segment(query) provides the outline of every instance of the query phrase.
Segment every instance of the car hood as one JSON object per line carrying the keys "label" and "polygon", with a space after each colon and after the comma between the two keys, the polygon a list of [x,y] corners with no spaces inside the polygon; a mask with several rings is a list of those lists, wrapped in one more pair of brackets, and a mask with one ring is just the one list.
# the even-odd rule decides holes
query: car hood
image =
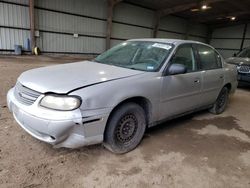
{"label": "car hood", "polygon": [[60,65],[51,66],[40,68],[35,69],[27,71],[21,74],[18,80],[24,86],[36,91],[43,93],[51,92],[60,94],[61,93],[67,93],[78,88],[87,86],[103,82],[124,78],[144,73],[145,72],[115,66],[107,65],[90,61],[83,61],[81,62],[71,63]]}
{"label": "car hood", "polygon": [[231,57],[227,59],[226,58],[226,62],[230,64],[241,65],[245,64],[246,65],[250,65],[250,58],[246,58],[236,57]]}

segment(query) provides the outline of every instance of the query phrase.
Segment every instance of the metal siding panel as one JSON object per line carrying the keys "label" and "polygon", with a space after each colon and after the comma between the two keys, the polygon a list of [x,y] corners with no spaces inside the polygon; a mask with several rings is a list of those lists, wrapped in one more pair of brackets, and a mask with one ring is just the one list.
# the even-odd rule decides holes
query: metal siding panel
{"label": "metal siding panel", "polygon": [[2,3],[0,3],[0,25],[4,25],[5,19],[4,11],[4,7]]}
{"label": "metal siding panel", "polygon": [[[36,27],[41,30],[47,30],[72,33],[72,35],[46,33],[40,32],[40,37],[37,38],[37,44],[42,50],[51,51],[98,53],[104,52],[105,47],[105,38],[93,38],[83,37],[73,38],[73,33],[92,35],[105,36],[106,30],[106,21],[97,20],[76,16],[36,9]],[[107,11],[106,13],[107,7],[106,1],[94,0],[41,0],[35,1],[37,7],[41,7],[60,11],[91,16],[106,19]],[[114,16],[114,20],[134,24],[152,27],[153,23],[154,15],[153,11],[122,3],[121,3],[116,6]],[[28,7],[26,7],[15,5],[9,5],[5,3],[0,3],[0,25],[12,26],[29,28],[29,14]],[[128,25],[113,23],[113,33],[112,37],[121,38],[147,38],[152,36],[152,30]],[[1,29],[1,38],[3,35],[5,39],[1,39],[1,48],[11,48],[12,50],[14,44],[24,44],[24,42],[29,36],[29,31]],[[162,19],[160,24],[160,28],[184,33],[186,30],[186,21],[180,18],[169,16]],[[163,32],[159,32],[159,36],[170,38],[183,38],[183,35]],[[24,4],[28,4],[28,0],[7,0],[9,1]],[[112,40],[112,46],[123,41],[118,40]],[[200,31],[194,30],[198,33]]]}
{"label": "metal siding panel", "polygon": [[29,0],[4,0],[7,2],[17,3],[27,5],[29,4]]}
{"label": "metal siding panel", "polygon": [[4,30],[4,28],[0,28],[0,49],[6,49],[6,38]]}
{"label": "metal siding panel", "polygon": [[150,10],[127,4],[123,3],[119,3],[115,8],[114,12],[114,16],[113,20],[122,22],[134,24],[143,26],[152,27],[154,19],[154,12]]}
{"label": "metal siding panel", "polygon": [[39,0],[37,1],[36,2],[36,6],[46,8],[51,9],[68,12],[73,13],[86,15],[101,18],[106,18],[107,14],[106,10],[107,4],[106,6],[106,1],[100,0],[54,0]]}
{"label": "metal siding panel", "polygon": [[159,38],[163,38],[178,39],[184,39],[184,35],[178,34],[167,32],[160,31],[159,30],[158,35],[157,37]]}
{"label": "metal siding panel", "polygon": [[242,38],[243,35],[244,25],[237,25],[239,26],[234,26],[223,28],[221,28],[214,30],[212,37],[217,38]]}
{"label": "metal siding panel", "polygon": [[152,35],[152,31],[151,29],[147,29],[138,27],[132,26],[121,24],[113,23],[113,32],[112,37],[117,38],[131,39],[136,38],[150,38]]}
{"label": "metal siding panel", "polygon": [[42,50],[42,51],[59,52],[66,52],[87,53],[100,53],[104,51],[105,47],[105,39],[100,38],[96,38],[82,37],[74,38],[73,35],[56,34],[52,33],[42,33],[42,39],[39,39],[39,44],[43,43]]}
{"label": "metal siding panel", "polygon": [[243,48],[249,47],[250,45],[250,40],[246,40],[245,39]]}
{"label": "metal siding panel", "polygon": [[3,3],[0,2],[0,21],[0,25],[7,26],[21,27],[25,28],[29,28],[29,18],[28,7],[24,7],[22,6],[9,4]]}
{"label": "metal siding panel", "polygon": [[25,41],[29,36],[29,31],[20,30],[5,28],[1,28],[0,39],[1,37],[0,44],[0,49],[14,49],[14,46],[15,44],[24,46],[25,42]]}
{"label": "metal siding panel", "polygon": [[192,24],[191,26],[190,24],[189,30],[189,34],[197,35],[206,37],[207,35],[207,26],[206,26],[202,24]]}
{"label": "metal siding panel", "polygon": [[185,33],[186,29],[186,20],[184,20],[184,19],[172,16],[168,16],[166,17],[165,17],[160,20],[160,24],[159,28],[162,29],[173,31]]}
{"label": "metal siding panel", "polygon": [[225,59],[233,56],[234,53],[238,53],[238,51],[234,50],[218,50],[218,51]]}
{"label": "metal siding panel", "polygon": [[246,35],[246,38],[250,38],[250,24],[248,24]]}
{"label": "metal siding panel", "polygon": [[115,46],[123,42],[122,40],[116,40],[112,39],[111,42],[111,47]]}
{"label": "metal siding panel", "polygon": [[37,28],[38,28],[42,30],[46,30],[53,31],[74,33],[91,35],[104,36],[105,36],[106,28],[106,23],[103,21],[97,20],[81,17],[63,14],[49,11],[41,10],[37,10],[38,19],[37,22]]}
{"label": "metal siding panel", "polygon": [[195,37],[190,36],[189,35],[188,40],[198,41],[201,42],[206,43],[206,39],[205,38]]}
{"label": "metal siding panel", "polygon": [[[21,6],[17,5],[0,2],[0,25],[12,27],[30,28],[29,27],[29,20],[28,7]],[[3,49],[14,49],[14,45],[16,44],[24,46],[25,41],[29,36],[29,31],[25,30],[14,29],[8,28],[1,28],[1,44],[0,48]],[[25,4],[29,1],[8,1],[18,3]]]}
{"label": "metal siding panel", "polygon": [[215,47],[216,48],[220,48],[235,49],[240,49],[241,41],[242,40],[236,39],[232,40],[228,39],[224,40],[226,39],[212,39],[211,41],[211,45]]}

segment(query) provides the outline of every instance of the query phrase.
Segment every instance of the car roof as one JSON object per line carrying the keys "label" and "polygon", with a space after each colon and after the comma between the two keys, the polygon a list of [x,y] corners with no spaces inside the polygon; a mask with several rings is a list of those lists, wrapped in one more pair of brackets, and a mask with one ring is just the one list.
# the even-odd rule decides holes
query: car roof
{"label": "car roof", "polygon": [[194,43],[207,45],[207,44],[196,41],[188,40],[173,39],[157,38],[142,38],[138,39],[131,39],[127,41],[146,41],[153,42],[168,43],[174,44],[176,45],[188,43]]}

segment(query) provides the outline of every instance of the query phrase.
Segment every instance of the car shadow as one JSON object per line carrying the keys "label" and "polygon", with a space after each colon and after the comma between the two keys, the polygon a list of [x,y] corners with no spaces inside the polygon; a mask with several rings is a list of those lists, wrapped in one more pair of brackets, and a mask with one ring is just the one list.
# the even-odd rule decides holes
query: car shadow
{"label": "car shadow", "polygon": [[250,91],[250,84],[243,83],[239,83],[238,85],[238,89],[241,89],[246,91]]}

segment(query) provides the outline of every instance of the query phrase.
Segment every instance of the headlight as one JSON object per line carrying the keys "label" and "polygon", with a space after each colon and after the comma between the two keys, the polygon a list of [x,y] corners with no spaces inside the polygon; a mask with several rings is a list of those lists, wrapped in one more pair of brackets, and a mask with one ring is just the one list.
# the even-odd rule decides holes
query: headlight
{"label": "headlight", "polygon": [[40,101],[40,105],[43,107],[56,110],[67,111],[73,110],[79,108],[81,104],[81,100],[80,97],[74,96],[67,96],[51,95],[47,95]]}

